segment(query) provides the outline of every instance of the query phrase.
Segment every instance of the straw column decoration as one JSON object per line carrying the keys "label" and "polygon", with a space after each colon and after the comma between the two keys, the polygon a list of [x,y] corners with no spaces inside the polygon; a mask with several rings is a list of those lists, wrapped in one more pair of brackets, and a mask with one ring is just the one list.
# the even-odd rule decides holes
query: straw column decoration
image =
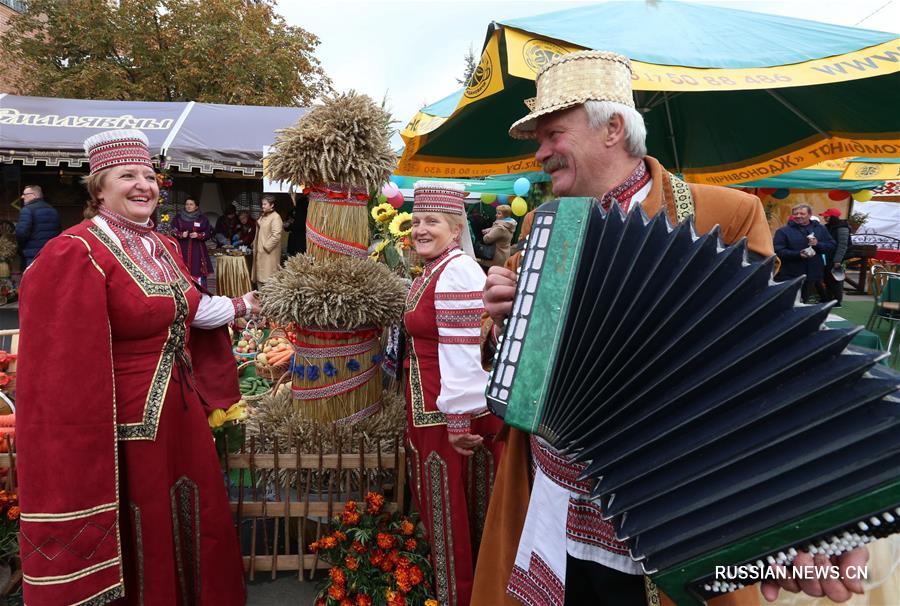
{"label": "straw column decoration", "polygon": [[320,329],[307,327],[294,329],[295,354],[292,366],[293,376],[292,394],[298,410],[304,417],[342,424],[352,424],[379,412],[381,407],[382,378],[380,344],[380,329],[369,327],[352,330]]}
{"label": "straw column decoration", "polygon": [[357,258],[367,258],[370,239],[367,204],[369,197],[365,190],[330,183],[327,187],[309,187],[304,191],[309,197],[306,231],[309,254],[319,260],[326,260],[342,255],[346,255]]}
{"label": "straw column decoration", "polygon": [[390,115],[370,98],[352,91],[325,99],[323,103],[314,107],[292,127],[278,131],[273,152],[267,159],[267,168],[270,178],[305,187],[310,200],[307,222],[307,239],[311,244],[309,253],[321,260],[341,255],[365,258],[369,243],[367,204],[369,192],[376,191],[387,180],[396,166],[396,156],[390,146]]}
{"label": "straw column decoration", "polygon": [[295,347],[292,365],[292,391],[296,409],[303,417],[325,422],[354,423],[378,411],[382,388],[380,335],[383,327],[398,323],[402,315],[406,291],[405,283],[384,265],[365,259],[341,256],[328,260],[319,260],[308,254],[291,257],[282,269],[261,287],[263,315],[288,328],[288,334]]}

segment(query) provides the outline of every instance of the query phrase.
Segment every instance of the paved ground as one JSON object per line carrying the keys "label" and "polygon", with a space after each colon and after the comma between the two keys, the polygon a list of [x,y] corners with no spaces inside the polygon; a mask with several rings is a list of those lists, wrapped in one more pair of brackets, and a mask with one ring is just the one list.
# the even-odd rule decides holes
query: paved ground
{"label": "paved ground", "polygon": [[295,571],[294,573],[279,573],[278,578],[272,582],[268,573],[258,575],[255,581],[248,585],[248,606],[272,606],[276,605],[313,606],[316,593],[317,581],[311,581],[299,582]]}

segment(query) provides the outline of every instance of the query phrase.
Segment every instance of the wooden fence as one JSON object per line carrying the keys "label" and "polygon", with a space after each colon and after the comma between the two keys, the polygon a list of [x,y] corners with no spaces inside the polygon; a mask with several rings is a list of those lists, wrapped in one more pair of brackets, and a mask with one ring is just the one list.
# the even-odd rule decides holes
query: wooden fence
{"label": "wooden fence", "polygon": [[288,446],[275,440],[262,453],[254,437],[244,440],[239,453],[228,455],[225,461],[226,476],[230,478],[231,505],[240,536],[245,568],[252,582],[258,572],[270,572],[272,579],[281,571],[297,571],[299,580],[311,579],[316,569],[328,567],[314,554],[309,552],[308,545],[319,538],[334,516],[342,511],[346,500],[362,501],[368,490],[385,494],[385,510],[403,512],[405,493],[405,456],[400,439],[395,437],[389,445],[389,454],[382,451],[383,441],[371,442],[361,435],[342,440],[335,434],[326,449],[325,434],[313,439],[316,449],[305,448],[297,441],[288,440]]}

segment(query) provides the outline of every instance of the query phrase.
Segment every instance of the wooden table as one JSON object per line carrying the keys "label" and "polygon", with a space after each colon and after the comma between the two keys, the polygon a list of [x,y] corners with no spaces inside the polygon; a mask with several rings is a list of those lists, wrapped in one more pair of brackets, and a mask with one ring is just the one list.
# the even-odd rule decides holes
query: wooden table
{"label": "wooden table", "polygon": [[252,290],[248,266],[243,254],[242,256],[222,255],[215,256],[216,266],[216,290],[217,294],[230,297],[238,297]]}

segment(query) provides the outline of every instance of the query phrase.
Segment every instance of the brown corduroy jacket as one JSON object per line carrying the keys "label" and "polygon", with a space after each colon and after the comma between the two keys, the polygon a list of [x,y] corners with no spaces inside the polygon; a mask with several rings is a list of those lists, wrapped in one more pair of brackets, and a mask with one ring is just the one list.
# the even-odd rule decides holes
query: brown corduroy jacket
{"label": "brown corduroy jacket", "polygon": [[[477,561],[471,606],[520,606],[519,602],[506,594],[506,588],[513,566],[530,496],[529,434],[513,428],[507,428],[504,451],[495,481]],[[763,207],[758,197],[736,190],[714,186],[689,184],[694,203],[694,220],[698,233],[706,233],[718,224],[724,243],[731,244],[746,236],[749,250],[764,257],[774,256],[773,242]],[[656,159],[648,156],[646,160],[652,179],[651,191],[640,206],[651,217],[664,208],[674,224],[675,220],[675,205],[669,182],[669,174]],[[760,603],[758,588],[749,588],[714,599],[709,603],[714,606],[756,606]],[[492,322],[486,317],[482,325],[483,360],[489,363],[494,354],[491,336]],[[521,238],[529,233],[533,218],[533,211],[524,219]],[[516,270],[522,255],[517,254],[509,259],[507,267]],[[672,602],[662,595],[663,605],[672,606]]]}

